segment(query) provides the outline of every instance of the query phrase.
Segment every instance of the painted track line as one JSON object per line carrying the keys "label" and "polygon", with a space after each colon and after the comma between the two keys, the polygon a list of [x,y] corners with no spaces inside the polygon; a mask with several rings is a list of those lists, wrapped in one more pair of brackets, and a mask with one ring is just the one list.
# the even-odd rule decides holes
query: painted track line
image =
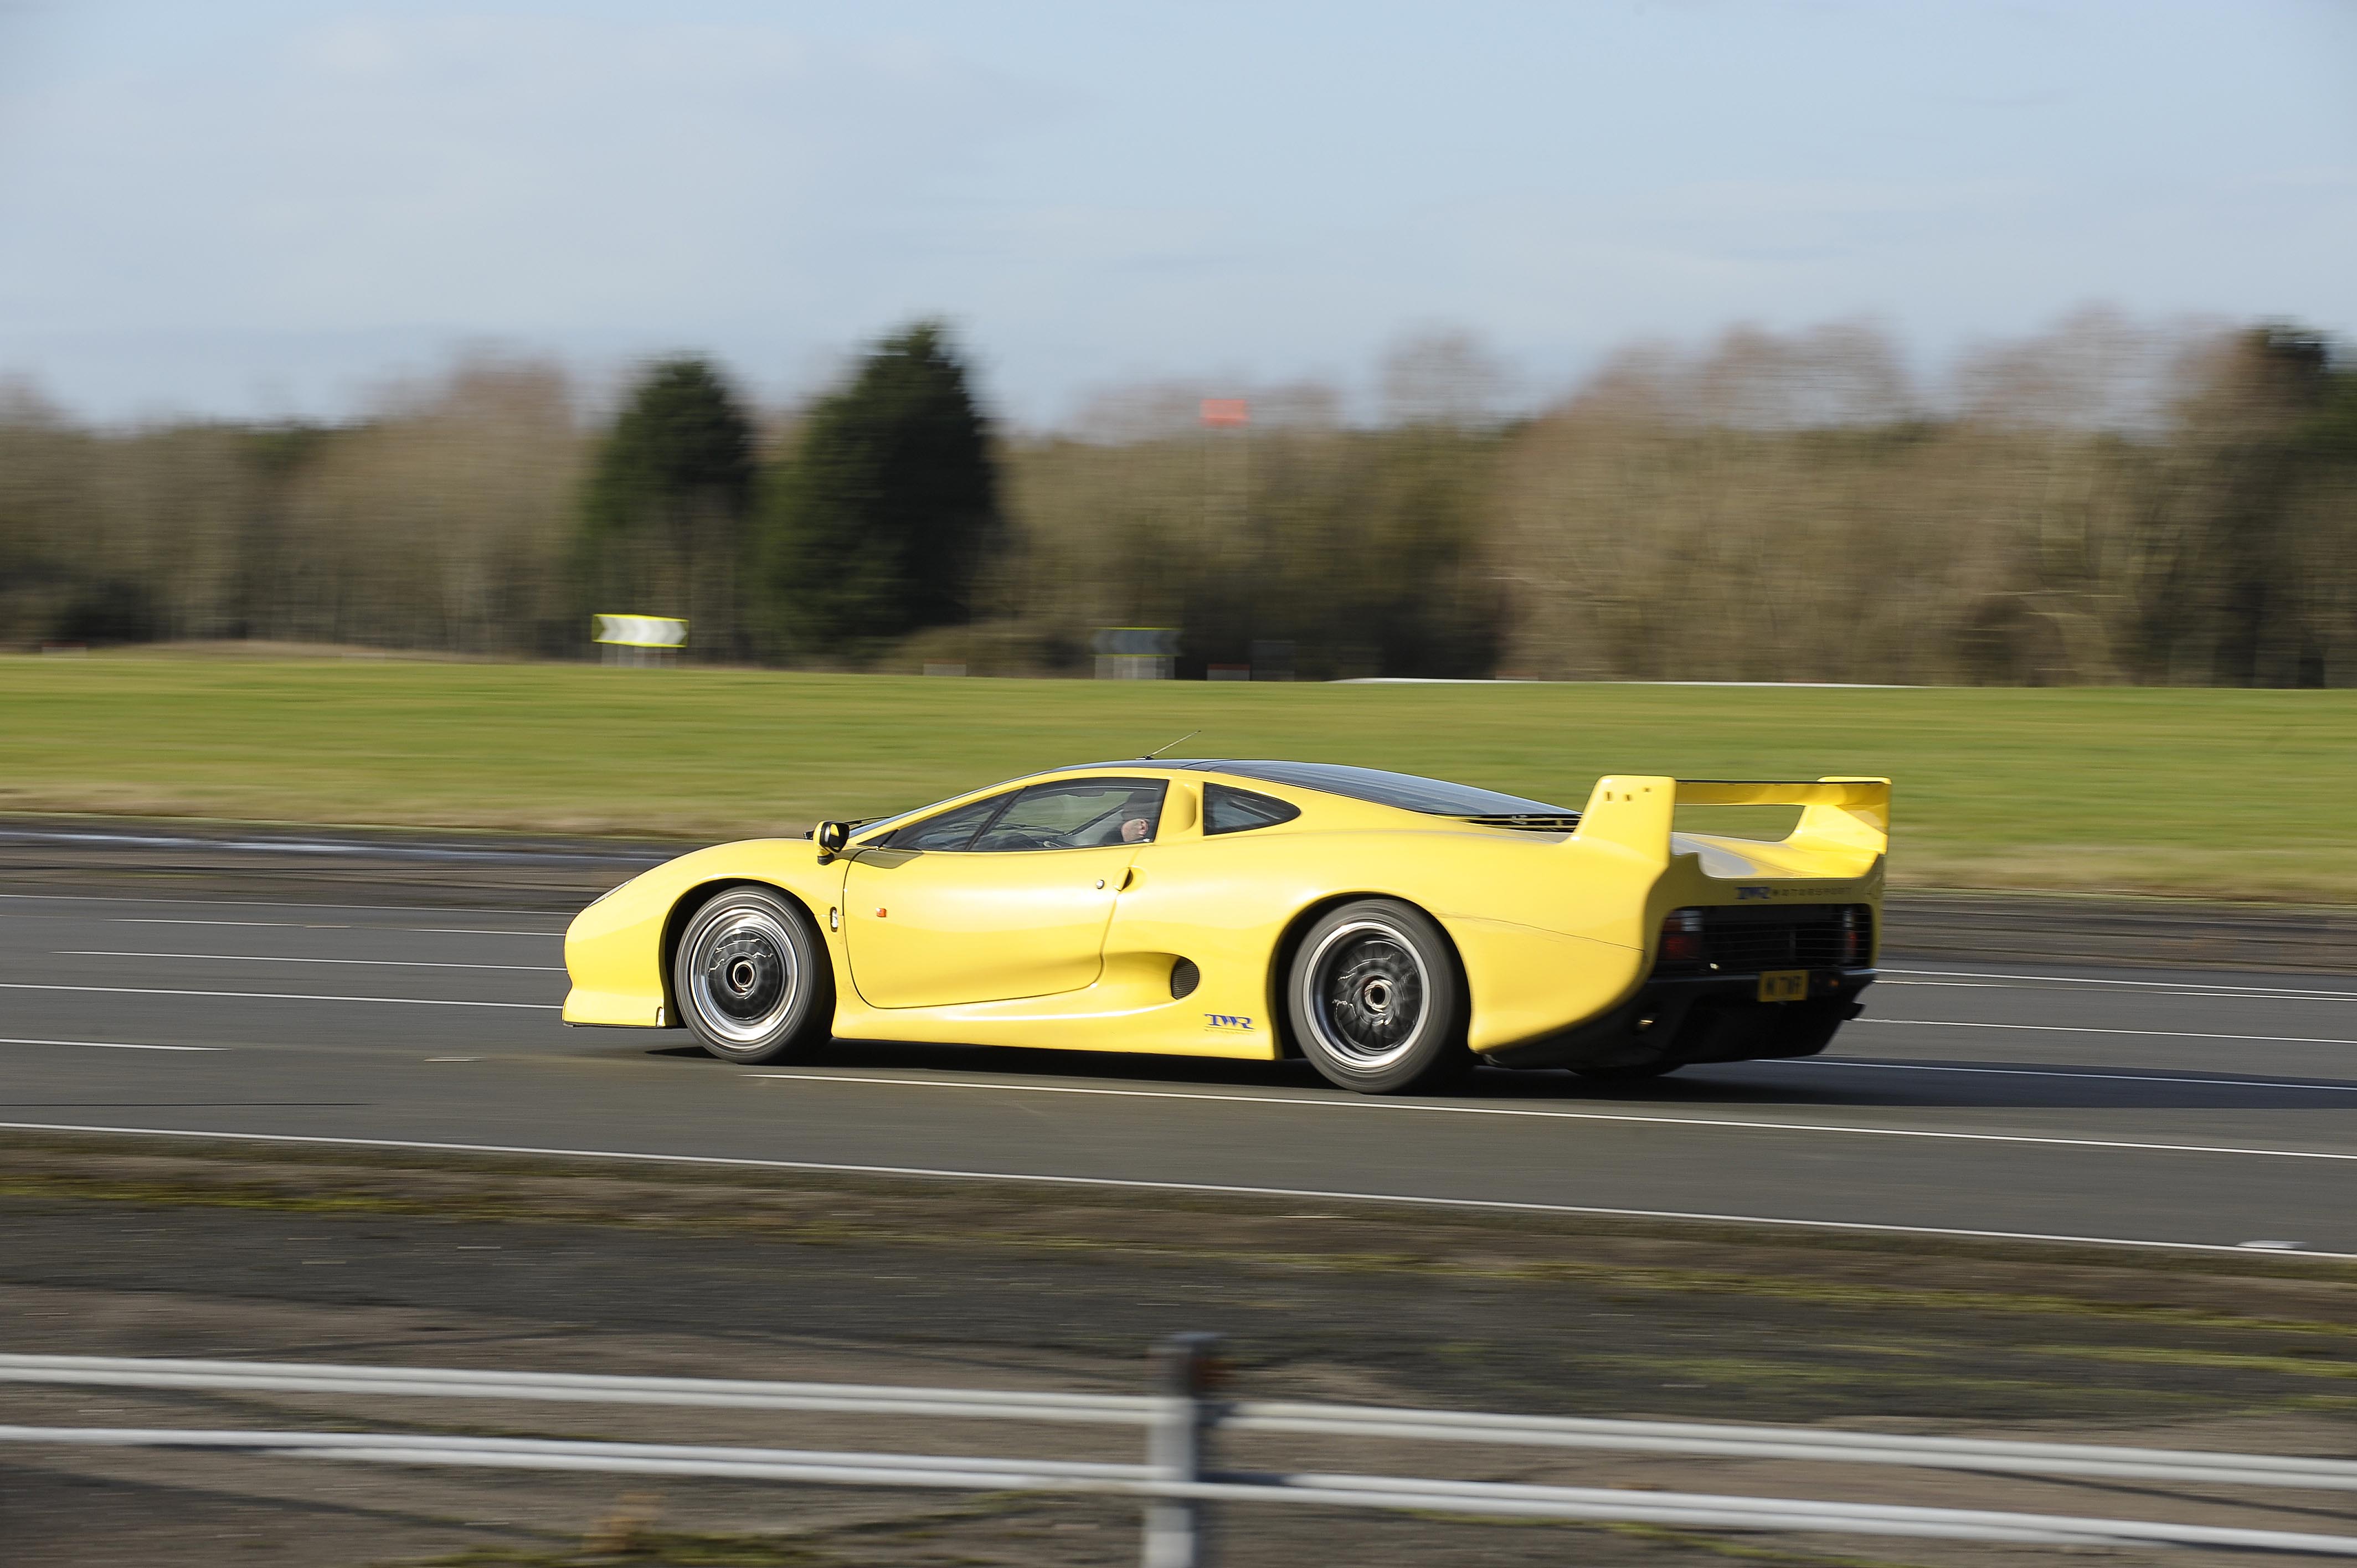
{"label": "painted track line", "polygon": [[2285,1079],[2246,1079],[2190,1075],[2135,1074],[2086,1071],[2061,1069],[2037,1069],[1867,1061],[1836,1058],[1765,1058],[1742,1062],[1701,1065],[1746,1068],[1770,1067],[1913,1071],[2157,1083],[2190,1087],[2235,1087],[2357,1093],[2357,1084],[2311,1082]]}
{"label": "painted track line", "polygon": [[0,1037],[0,1045],[51,1046],[170,1052],[224,1052],[232,1048],[220,1047],[167,1044],[156,1044],[38,1038]]}
{"label": "painted track line", "polygon": [[1883,975],[1904,975],[1934,982],[1945,980],[1990,980],[2036,983],[2036,986],[2120,987],[2231,996],[2245,994],[2264,998],[2287,997],[2324,1000],[2357,1000],[2357,993],[2313,991],[2289,986],[2259,987],[2181,980],[2150,981],[2111,979],[2075,975],[2051,975],[1954,971],[1926,971],[1884,968],[1878,971]]}
{"label": "painted track line", "polygon": [[145,923],[247,929],[333,929],[339,930],[396,929],[371,927],[356,927],[345,922],[295,922],[274,921],[213,920],[188,918],[127,917],[102,917],[108,923]]}
{"label": "painted track line", "polygon": [[44,903],[162,905],[179,907],[285,908],[293,909],[350,909],[417,915],[428,910],[527,918],[544,911],[512,907],[454,905],[433,903],[394,905],[287,899],[280,900],[59,893],[0,892],[0,901]]}
{"label": "painted track line", "polygon": [[563,966],[489,964],[430,961],[405,961],[254,955],[229,955],[139,951],[113,950],[61,950],[51,956],[113,956],[180,961],[229,961],[351,965],[383,967],[413,967],[520,972],[565,972]]}
{"label": "painted track line", "polygon": [[281,1000],[561,1011],[561,1004],[419,998],[395,998],[376,996],[224,992],[156,988],[140,988],[23,983],[0,983],[0,989],[121,994],[136,994],[253,1000]]}
{"label": "painted track line", "polygon": [[1863,1018],[1852,1019],[1845,1027],[1853,1028],[1863,1026],[1949,1027],[2073,1034],[2118,1035],[2151,1038],[2183,1038],[2228,1042],[2316,1044],[2336,1046],[2357,1046],[2357,1039],[2325,1037],[2190,1032],[2104,1026],[2043,1025],[1965,1021]]}
{"label": "painted track line", "polygon": [[492,935],[554,939],[562,939],[564,930],[532,930],[514,929],[434,928],[370,924],[356,925],[341,922],[298,922],[213,920],[180,918],[135,917],[102,917],[108,923],[163,924],[246,929],[332,929],[369,932],[393,931],[430,934]]}
{"label": "painted track line", "polygon": [[[2096,997],[2123,997],[2137,1000],[2166,997],[2237,1003],[2284,1001],[2314,1002],[2343,1008],[2357,996],[2307,991],[2275,991],[2169,989],[2131,993],[2093,993]],[[1893,979],[1886,976],[1876,981],[1877,987],[1901,988],[1999,990],[2035,993],[2070,993],[2073,988],[2066,983],[2039,985],[1993,981]]]}
{"label": "painted track line", "polygon": [[1351,1099],[1010,1083],[921,1078],[890,1078],[834,1073],[751,1072],[741,1075],[750,1079],[1002,1092],[1265,1104],[1294,1108],[1405,1114],[1459,1115],[1702,1127],[1717,1129],[1902,1138],[2139,1152],[2258,1157],[2357,1163],[2357,1151],[2321,1151],[2222,1145],[2201,1145],[1939,1130],[1554,1110],[1523,1107],[1437,1104],[1396,1100]]}
{"label": "painted track line", "polygon": [[[890,1177],[992,1182],[1085,1189],[1165,1192],[1344,1202],[1477,1212],[1511,1212],[1739,1225],[1842,1232],[2074,1245],[2147,1251],[2218,1253],[2251,1258],[2255,1249],[2234,1244],[1711,1213],[1254,1186],[795,1161],[741,1157],[310,1135],[5,1122],[0,1131],[115,1135],[505,1156],[608,1160],[614,1162]],[[2357,1252],[2266,1250],[2267,1257],[2357,1262]]]}

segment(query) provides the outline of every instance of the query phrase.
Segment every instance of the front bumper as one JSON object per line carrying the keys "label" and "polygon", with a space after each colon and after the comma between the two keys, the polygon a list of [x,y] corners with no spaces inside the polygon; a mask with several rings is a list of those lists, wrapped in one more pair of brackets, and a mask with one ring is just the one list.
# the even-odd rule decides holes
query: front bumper
{"label": "front bumper", "polygon": [[1629,1000],[1602,1015],[1553,1035],[1489,1052],[1486,1059],[1505,1067],[1526,1068],[1618,1069],[1807,1056],[1823,1051],[1841,1025],[1862,1011],[1857,997],[1878,976],[1873,968],[1810,969],[1806,1000],[1760,1002],[1759,974],[1657,974],[1648,979]]}

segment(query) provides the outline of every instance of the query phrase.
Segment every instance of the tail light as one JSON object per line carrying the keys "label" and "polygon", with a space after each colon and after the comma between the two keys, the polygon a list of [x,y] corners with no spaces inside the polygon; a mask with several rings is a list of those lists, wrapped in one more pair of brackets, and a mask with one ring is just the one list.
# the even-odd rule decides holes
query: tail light
{"label": "tail light", "polygon": [[1690,908],[1673,911],[1664,918],[1660,945],[1660,961],[1664,964],[1698,967],[1707,961],[1702,910]]}
{"label": "tail light", "polygon": [[1868,960],[1871,936],[1870,914],[1861,907],[1851,906],[1844,908],[1841,919],[1841,962],[1846,967],[1862,966]]}

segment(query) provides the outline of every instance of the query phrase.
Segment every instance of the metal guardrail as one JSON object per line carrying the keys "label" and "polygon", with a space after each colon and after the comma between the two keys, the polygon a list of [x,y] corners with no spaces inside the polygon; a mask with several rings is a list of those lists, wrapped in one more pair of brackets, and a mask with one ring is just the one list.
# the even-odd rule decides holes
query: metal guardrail
{"label": "metal guardrail", "polygon": [[2357,1537],[1999,1511],[1310,1472],[1283,1473],[1212,1468],[1208,1440],[1222,1431],[1897,1466],[2009,1474],[2105,1477],[2307,1490],[2357,1491],[2357,1461],[1768,1427],[1503,1415],[1219,1399],[1212,1337],[1184,1335],[1159,1348],[1157,1393],[1131,1396],[279,1363],[0,1355],[0,1382],[299,1394],[391,1395],[1071,1423],[1145,1427],[1147,1451],[1143,1465],[714,1445],[468,1437],[431,1433],[0,1426],[0,1442],[226,1450],[361,1462],[979,1490],[1125,1495],[1145,1500],[1146,1568],[1203,1568],[1211,1562],[1206,1513],[1214,1502],[1282,1502],[1503,1517],[1749,1530],[1793,1530],[2054,1545],[2162,1545],[2357,1557]]}

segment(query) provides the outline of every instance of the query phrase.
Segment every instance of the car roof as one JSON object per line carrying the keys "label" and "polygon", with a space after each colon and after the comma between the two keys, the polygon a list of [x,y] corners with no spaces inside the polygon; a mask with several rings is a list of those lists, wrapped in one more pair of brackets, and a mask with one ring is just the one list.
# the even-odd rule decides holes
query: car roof
{"label": "car roof", "polygon": [[[1392,809],[1428,815],[1480,821],[1491,825],[1561,832],[1577,823],[1579,811],[1483,789],[1416,776],[1341,765],[1271,759],[1164,758],[1140,757],[1066,765],[1012,779],[949,800],[965,800],[1079,774],[1220,773],[1248,780],[1310,790]],[[890,815],[863,820],[853,825],[856,839],[896,829],[950,802],[939,801]]]}
{"label": "car roof", "polygon": [[1116,770],[1124,772],[1207,772],[1309,789],[1380,805],[1437,816],[1576,819],[1577,811],[1479,787],[1420,776],[1345,765],[1275,759],[1141,758],[1074,765],[1055,772]]}

